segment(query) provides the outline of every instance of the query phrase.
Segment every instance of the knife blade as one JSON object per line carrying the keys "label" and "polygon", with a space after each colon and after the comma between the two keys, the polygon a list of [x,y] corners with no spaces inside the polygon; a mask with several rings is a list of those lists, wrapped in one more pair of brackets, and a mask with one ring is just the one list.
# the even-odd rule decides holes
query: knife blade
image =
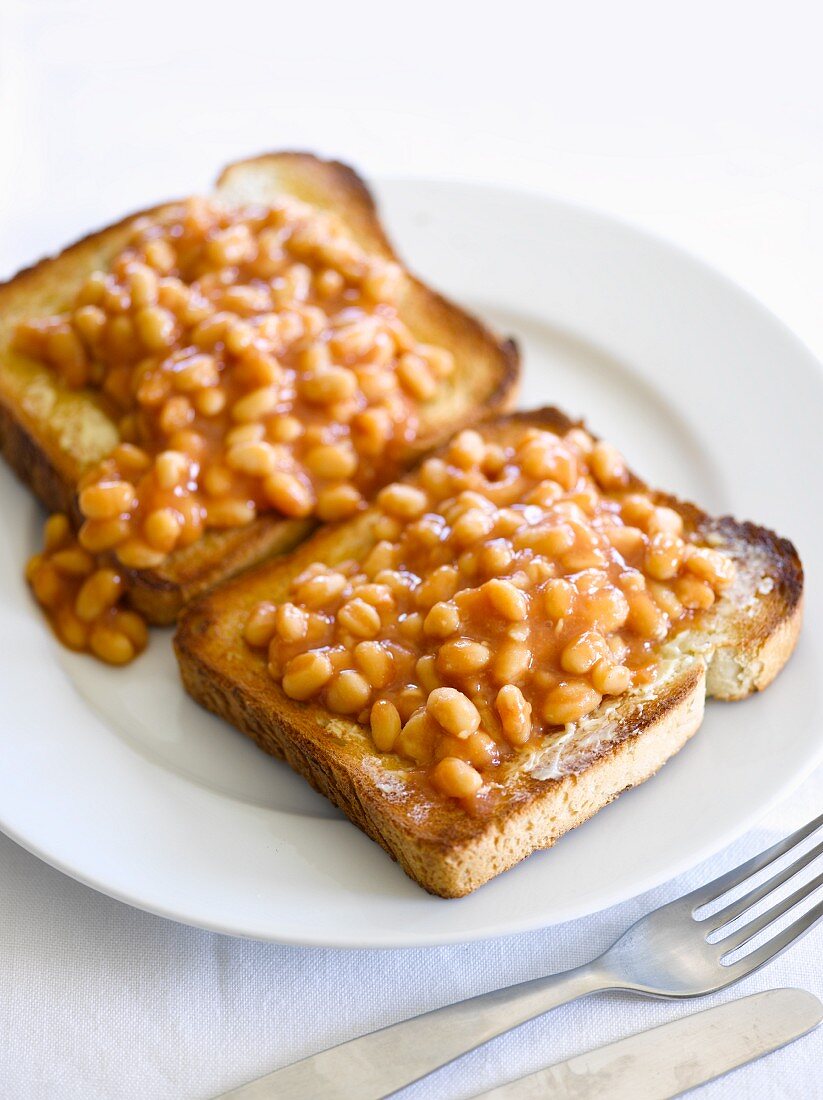
{"label": "knife blade", "polygon": [[823,1005],[817,997],[801,989],[782,988],[765,991],[690,1015],[593,1050],[476,1096],[485,1100],[544,1100],[548,1097],[562,1097],[571,1100],[599,1100],[606,1095],[611,1100],[668,1100],[782,1047],[814,1029],[823,1018]]}

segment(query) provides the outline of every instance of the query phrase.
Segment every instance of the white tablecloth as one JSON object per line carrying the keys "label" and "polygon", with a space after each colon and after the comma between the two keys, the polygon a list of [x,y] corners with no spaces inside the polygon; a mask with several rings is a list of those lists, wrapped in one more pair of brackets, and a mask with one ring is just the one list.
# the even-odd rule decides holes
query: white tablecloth
{"label": "white tablecloth", "polygon": [[[680,880],[593,917],[540,932],[478,944],[440,949],[348,952],[267,945],[199,931],[131,909],[60,875],[0,835],[0,1096],[62,1100],[108,1100],[115,1097],[160,1100],[208,1096],[325,1047],[461,997],[578,964],[604,948],[639,915],[773,842],[820,810],[823,779],[809,781],[789,804],[722,856]],[[557,1010],[462,1060],[404,1094],[411,1100],[458,1100],[544,1065],[694,1010],[699,1004],[675,1004],[610,993],[594,996]],[[823,1094],[823,1030],[704,1089],[711,1100],[756,1096],[761,1100],[806,1100]],[[782,985],[804,987],[823,997],[819,931],[734,990],[700,1000],[705,1008],[733,996]]]}
{"label": "white tablecloth", "polygon": [[[676,6],[642,2],[531,5],[512,0],[486,16],[479,5],[416,3],[413,7],[357,3],[178,5],[150,0],[138,6],[67,0],[0,7],[0,271],[8,272],[97,223],[165,196],[207,186],[217,164],[262,148],[307,147],[349,158],[368,172],[458,175],[540,187],[621,214],[679,241],[752,289],[821,354],[823,350],[823,133],[821,127],[820,15],[814,4],[788,1],[763,11],[738,0]],[[280,948],[203,933],[136,911],[79,886],[0,836],[0,1096],[4,1098],[202,1098],[339,1041],[462,996],[583,962],[644,911],[760,848],[821,811],[823,774],[818,774],[749,836],[704,868],[630,903],[571,925],[506,940],[429,951],[349,952]],[[554,1012],[409,1091],[409,1097],[459,1097],[697,1007],[602,995]],[[706,1096],[777,1098],[822,1096],[823,1031],[704,1090]],[[735,991],[740,994],[785,983],[823,993],[819,932]]]}

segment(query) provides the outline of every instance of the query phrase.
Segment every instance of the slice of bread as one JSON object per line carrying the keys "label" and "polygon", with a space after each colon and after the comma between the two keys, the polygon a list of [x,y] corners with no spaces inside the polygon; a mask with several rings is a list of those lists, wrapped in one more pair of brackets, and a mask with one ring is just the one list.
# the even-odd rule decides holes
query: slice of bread
{"label": "slice of bread", "polygon": [[[110,452],[118,440],[117,430],[98,395],[91,391],[70,392],[50,369],[10,349],[14,329],[20,321],[61,312],[71,301],[88,273],[106,267],[124,247],[135,219],[168,209],[162,206],[132,216],[88,237],[0,285],[0,453],[49,509],[74,512],[76,482],[86,469]],[[385,480],[389,481],[420,455],[460,427],[512,406],[518,374],[518,354],[512,341],[501,341],[477,320],[410,275],[399,303],[401,317],[419,340],[448,348],[455,356],[456,370],[420,412],[420,432],[396,465],[384,468]],[[194,545],[174,552],[160,568],[128,572],[132,603],[153,623],[171,623],[188,600],[216,583],[266,558],[292,548],[312,530],[311,522],[267,514],[244,528],[210,532]],[[358,175],[345,165],[303,153],[275,153],[232,164],[220,175],[215,194],[230,203],[269,202],[283,193],[339,215],[355,242],[382,257],[397,259],[382,228],[372,196]]]}
{"label": "slice of bread", "polygon": [[[284,561],[270,563],[213,592],[184,613],[174,642],[185,688],[199,703],[230,721],[272,755],[284,759],[398,861],[408,874],[431,892],[446,897],[463,896],[533,852],[549,846],[624,791],[650,777],[699,727],[706,695],[736,700],[766,686],[789,658],[801,624],[803,570],[793,545],[768,530],[727,517],[713,518],[692,505],[648,489],[634,476],[631,485],[650,492],[655,502],[675,508],[702,539],[735,559],[736,581],[709,611],[701,612],[688,628],[665,644],[654,681],[608,702],[537,749],[531,743],[499,767],[500,797],[491,816],[472,816],[457,801],[424,795],[399,757],[378,755],[365,728],[310,703],[293,702],[269,674],[264,657],[245,646],[240,632],[250,609],[262,600],[283,598],[291,580],[311,562],[335,563],[364,557],[374,544],[374,509],[340,525],[321,530]],[[560,411],[550,408],[501,418],[481,428],[484,437],[503,443],[514,440],[526,425],[563,433],[574,425]]]}

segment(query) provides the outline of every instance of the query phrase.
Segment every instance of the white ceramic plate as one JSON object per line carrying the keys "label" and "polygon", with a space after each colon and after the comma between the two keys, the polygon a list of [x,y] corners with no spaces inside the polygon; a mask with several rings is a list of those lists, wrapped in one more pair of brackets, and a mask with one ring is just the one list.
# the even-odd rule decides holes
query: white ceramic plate
{"label": "white ceramic plate", "polygon": [[[388,857],[285,766],[268,758],[232,728],[197,708],[180,689],[168,632],[156,632],[148,654],[127,670],[110,670],[60,649],[33,608],[20,572],[37,543],[42,513],[4,468],[0,473],[0,701],[0,827],[41,858],[101,891],[156,913],[222,932],[297,944],[359,947],[440,944],[511,933],[587,914],[641,892],[689,867],[733,840],[803,779],[821,757],[821,592],[814,567],[809,578],[805,632],[789,668],[763,696],[738,704],[710,704],[699,734],[654,780],[621,798],[548,852],[537,854],[464,900],[446,901],[426,896]],[[822,464],[819,423],[823,402],[823,375],[816,361],[780,323],[733,285],[674,248],[604,216],[535,195],[443,182],[393,181],[378,187],[389,229],[414,269],[521,340],[526,364],[523,406],[557,403],[618,444],[650,481],[702,502],[710,510],[756,519],[793,538],[810,566],[823,543],[823,520],[812,485]]]}

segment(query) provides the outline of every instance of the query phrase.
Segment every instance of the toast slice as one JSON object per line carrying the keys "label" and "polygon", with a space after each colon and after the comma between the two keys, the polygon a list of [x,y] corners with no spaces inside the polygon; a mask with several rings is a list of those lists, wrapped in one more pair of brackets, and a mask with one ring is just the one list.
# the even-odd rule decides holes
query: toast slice
{"label": "toast slice", "polygon": [[[132,216],[88,237],[0,285],[0,451],[12,468],[50,510],[76,512],[75,487],[83,472],[109,453],[118,441],[117,429],[98,393],[68,391],[49,368],[11,349],[11,338],[18,321],[58,313],[69,303],[88,273],[106,267],[125,245],[134,221],[168,209],[162,206]],[[420,432],[394,465],[383,470],[387,482],[421,454],[440,442],[458,426],[472,424],[490,414],[512,407],[518,372],[518,354],[512,341],[502,342],[481,323],[412,276],[407,279],[400,304],[401,317],[419,340],[440,345],[454,353],[457,368],[432,400],[420,409]],[[209,532],[194,545],[174,552],[159,568],[127,571],[132,604],[153,623],[171,623],[188,600],[212,585],[266,558],[292,548],[313,529],[310,521],[266,514],[245,528]],[[372,196],[358,175],[345,165],[303,153],[273,153],[230,165],[219,177],[215,194],[230,203],[269,202],[283,193],[341,216],[353,240],[376,255],[397,259],[382,228]]]}
{"label": "toast slice", "polygon": [[[282,600],[292,579],[313,561],[333,565],[348,559],[362,560],[377,540],[373,530],[376,509],[314,535],[285,560],[270,563],[218,589],[187,610],[178,627],[175,644],[184,685],[193,698],[254,739],[267,752],[286,761],[400,863],[406,872],[428,891],[446,897],[463,896],[538,849],[546,848],[624,791],[650,777],[694,734],[701,722],[705,698],[739,699],[766,686],[789,658],[801,624],[803,571],[794,546],[768,530],[727,517],[713,518],[692,505],[649,489],[632,474],[629,487],[650,493],[653,503],[675,508],[700,538],[734,558],[737,572],[732,587],[664,646],[653,680],[601,705],[591,714],[534,747],[534,740],[501,764],[495,778],[497,798],[491,815],[469,814],[458,801],[435,796],[415,782],[413,771],[396,756],[377,754],[366,728],[317,706],[289,699],[267,670],[265,657],[243,644],[241,631],[249,611],[262,600]],[[562,433],[576,426],[555,408],[497,418],[480,429],[484,439],[506,444],[528,425]]]}

